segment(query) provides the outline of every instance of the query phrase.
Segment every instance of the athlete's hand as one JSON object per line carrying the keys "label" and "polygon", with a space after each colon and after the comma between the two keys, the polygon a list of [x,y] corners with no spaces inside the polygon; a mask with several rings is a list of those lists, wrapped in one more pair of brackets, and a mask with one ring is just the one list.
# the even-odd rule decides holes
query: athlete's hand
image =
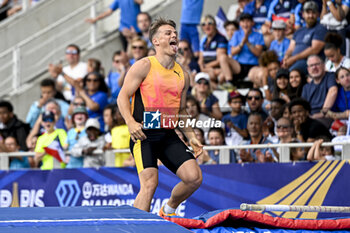
{"label": "athlete's hand", "polygon": [[139,123],[135,121],[132,122],[128,124],[128,128],[131,138],[135,144],[138,141],[136,140],[141,140],[141,141],[147,138],[145,134],[143,133],[142,128],[142,124]]}
{"label": "athlete's hand", "polygon": [[191,140],[190,138],[190,145],[192,148],[193,149],[195,158],[199,157],[202,154],[203,150],[203,146],[196,138],[192,138]]}

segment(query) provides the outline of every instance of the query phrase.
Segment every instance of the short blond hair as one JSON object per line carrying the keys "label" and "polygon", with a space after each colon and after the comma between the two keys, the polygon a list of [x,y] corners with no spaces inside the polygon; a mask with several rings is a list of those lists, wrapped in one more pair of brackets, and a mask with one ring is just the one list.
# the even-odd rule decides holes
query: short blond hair
{"label": "short blond hair", "polygon": [[176,24],[173,20],[161,18],[162,17],[158,18],[153,22],[152,23],[150,27],[149,34],[149,39],[153,45],[153,38],[157,33],[159,28],[164,25],[169,25],[175,28],[176,30]]}

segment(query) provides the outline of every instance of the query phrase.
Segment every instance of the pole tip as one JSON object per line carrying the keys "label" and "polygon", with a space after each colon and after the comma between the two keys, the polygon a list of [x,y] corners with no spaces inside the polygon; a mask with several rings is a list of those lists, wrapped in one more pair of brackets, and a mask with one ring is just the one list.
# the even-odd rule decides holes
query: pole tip
{"label": "pole tip", "polygon": [[248,205],[246,203],[242,203],[240,206],[240,208],[243,212],[244,211],[248,210]]}

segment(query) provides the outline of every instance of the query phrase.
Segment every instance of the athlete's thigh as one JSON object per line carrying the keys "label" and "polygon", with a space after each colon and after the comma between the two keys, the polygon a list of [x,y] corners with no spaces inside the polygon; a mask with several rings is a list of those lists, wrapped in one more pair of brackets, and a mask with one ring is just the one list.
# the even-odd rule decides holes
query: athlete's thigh
{"label": "athlete's thigh", "polygon": [[153,142],[149,142],[151,141],[147,139],[143,140],[144,141],[138,140],[135,144],[131,139],[130,142],[130,149],[135,161],[138,173],[140,174],[145,168],[158,168],[157,163],[157,158],[156,154],[159,153],[155,147]]}

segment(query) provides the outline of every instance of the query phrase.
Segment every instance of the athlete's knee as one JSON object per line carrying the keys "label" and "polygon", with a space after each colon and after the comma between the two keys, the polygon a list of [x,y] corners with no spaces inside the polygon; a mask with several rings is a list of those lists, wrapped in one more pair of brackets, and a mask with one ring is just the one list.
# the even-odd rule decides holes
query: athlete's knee
{"label": "athlete's knee", "polygon": [[150,174],[144,175],[144,173],[142,179],[140,179],[141,192],[150,194],[154,193],[158,185],[158,178],[157,174]]}
{"label": "athlete's knee", "polygon": [[195,171],[197,172],[192,172],[188,174],[189,175],[185,178],[184,182],[189,185],[196,189],[199,188],[202,183],[203,178],[202,177],[202,173],[199,171]]}

